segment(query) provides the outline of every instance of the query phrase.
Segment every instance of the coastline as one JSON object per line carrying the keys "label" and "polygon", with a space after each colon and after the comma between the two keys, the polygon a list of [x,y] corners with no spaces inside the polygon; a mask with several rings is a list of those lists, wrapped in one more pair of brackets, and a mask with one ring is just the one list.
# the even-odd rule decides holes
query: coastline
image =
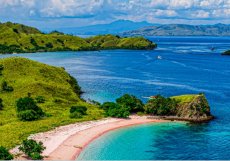
{"label": "coastline", "polygon": [[46,159],[47,160],[76,160],[76,159],[85,148],[94,140],[106,133],[113,130],[126,127],[131,126],[149,123],[158,122],[168,122],[164,120],[154,119],[150,119],[146,117],[132,116],[131,115],[130,119],[116,119],[113,121],[86,129],[78,132],[71,136],[67,139],[59,146],[52,152],[50,153]]}
{"label": "coastline", "polygon": [[[30,139],[34,139],[42,142],[46,148],[43,154],[45,160],[75,160],[80,154],[84,148],[94,140],[99,137],[108,132],[117,129],[137,125],[157,122],[169,122],[166,120],[148,118],[148,116],[130,116],[130,118],[128,119],[111,118],[107,118],[100,120],[90,121],[79,123],[58,127],[53,130],[47,132],[34,134],[29,137]],[[17,154],[17,147],[11,150],[13,153]],[[25,159],[27,158],[23,155],[17,159]]]}

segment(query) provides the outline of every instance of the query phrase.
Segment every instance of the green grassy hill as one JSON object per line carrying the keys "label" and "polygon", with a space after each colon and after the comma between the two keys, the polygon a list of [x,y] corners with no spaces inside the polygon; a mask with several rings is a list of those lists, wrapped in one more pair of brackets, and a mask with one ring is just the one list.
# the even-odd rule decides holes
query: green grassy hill
{"label": "green grassy hill", "polygon": [[156,47],[156,45],[150,41],[142,37],[120,38],[119,36],[109,35],[102,35],[89,38],[81,38],[76,36],[68,35],[58,32],[52,32],[49,34],[45,34],[39,31],[38,29],[20,24],[8,22],[0,24],[0,53],[18,53],[35,52],[58,51],[77,51],[92,50],[115,49],[152,49]]}
{"label": "green grassy hill", "polygon": [[[46,131],[52,128],[57,126],[75,122],[80,121],[90,120],[102,118],[103,114],[101,110],[92,105],[88,104],[80,99],[80,88],[73,78],[62,68],[58,67],[55,67],[36,62],[28,59],[12,57],[13,58],[0,59],[0,65],[3,65],[2,75],[0,75],[0,86],[5,80],[8,85],[13,87],[13,92],[7,92],[2,90],[2,86],[0,89],[0,96],[3,100],[3,110],[0,110],[0,145],[10,148],[16,146],[14,145],[20,144],[22,140],[29,136],[29,134],[38,132],[42,131]],[[32,98],[36,98],[38,96],[42,96],[46,99],[45,103],[38,104],[42,109],[48,115],[40,120],[35,121],[27,122],[20,121],[17,117],[16,108],[16,100],[22,97],[27,97],[29,92]],[[74,105],[84,105],[88,107],[87,115],[80,119],[69,119],[69,108]]]}

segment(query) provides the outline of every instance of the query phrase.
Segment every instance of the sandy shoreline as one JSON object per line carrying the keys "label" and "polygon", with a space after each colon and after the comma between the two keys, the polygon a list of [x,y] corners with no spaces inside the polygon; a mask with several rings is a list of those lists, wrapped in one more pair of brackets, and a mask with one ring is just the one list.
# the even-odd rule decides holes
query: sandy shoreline
{"label": "sandy shoreline", "polygon": [[[47,132],[34,134],[28,137],[42,142],[46,148],[44,152],[43,151],[43,156],[46,156],[45,160],[75,160],[76,158],[87,145],[92,141],[107,132],[115,129],[129,126],[148,123],[157,122],[165,122],[165,120],[154,119],[150,119],[145,116],[141,117],[137,116],[133,116],[129,119],[108,118],[100,120],[77,123],[69,125],[58,127],[53,130]],[[16,154],[17,153],[17,148],[13,150]]]}

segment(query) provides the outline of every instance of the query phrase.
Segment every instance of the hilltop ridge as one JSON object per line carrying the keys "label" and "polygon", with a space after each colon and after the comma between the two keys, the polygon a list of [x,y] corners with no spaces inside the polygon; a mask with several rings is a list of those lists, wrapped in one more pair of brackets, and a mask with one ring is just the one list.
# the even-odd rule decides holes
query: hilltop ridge
{"label": "hilltop ridge", "polygon": [[152,26],[140,28],[136,30],[126,31],[128,32],[123,32],[122,35],[131,36],[135,36],[139,35],[144,36],[230,36],[230,25],[225,24],[205,25],[197,25],[177,24],[166,24],[164,25],[156,26]]}
{"label": "hilltop ridge", "polygon": [[129,38],[125,37],[123,38],[118,36],[112,35],[100,35],[88,38],[82,38],[77,36],[69,35],[59,32],[55,31],[48,34],[43,33],[35,28],[15,23],[8,22],[0,24],[0,53],[19,53],[36,52],[59,51],[83,51],[92,50],[115,49],[130,49],[141,50],[154,49],[157,45],[142,37],[131,37]]}

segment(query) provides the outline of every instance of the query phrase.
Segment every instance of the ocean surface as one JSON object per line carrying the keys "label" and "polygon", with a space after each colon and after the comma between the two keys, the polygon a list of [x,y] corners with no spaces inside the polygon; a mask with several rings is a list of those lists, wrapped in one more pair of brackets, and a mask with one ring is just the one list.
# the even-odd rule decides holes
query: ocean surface
{"label": "ocean surface", "polygon": [[[64,52],[21,54],[17,55],[35,60],[52,65],[65,67],[66,71],[76,77],[84,93],[82,97],[85,99],[92,99],[100,102],[109,101],[113,101],[118,97],[126,93],[135,95],[145,101],[147,101],[144,97],[160,94],[166,96],[185,94],[205,93],[211,106],[211,112],[217,118],[209,123],[198,124],[180,123],[175,122],[140,125],[116,130],[108,133],[97,139],[84,149],[78,159],[94,160],[107,159],[111,160],[130,159],[148,160],[159,159],[192,159],[201,160],[210,159],[230,159],[230,56],[221,56],[220,53],[230,48],[230,37],[147,37],[158,44],[158,48],[154,50],[144,51],[120,50],[93,51],[79,52]],[[16,56],[14,55],[1,55],[0,57]],[[157,59],[158,55],[163,59]]]}

